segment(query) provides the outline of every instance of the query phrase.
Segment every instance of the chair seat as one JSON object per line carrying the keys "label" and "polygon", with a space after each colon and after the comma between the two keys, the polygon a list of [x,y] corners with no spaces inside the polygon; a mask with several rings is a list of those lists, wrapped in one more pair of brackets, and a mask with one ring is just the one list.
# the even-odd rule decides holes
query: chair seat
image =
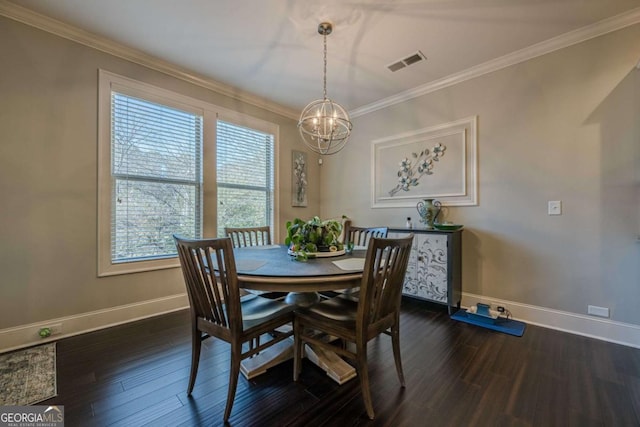
{"label": "chair seat", "polygon": [[245,331],[263,324],[288,312],[292,312],[296,307],[279,301],[257,296],[259,295],[249,294],[240,298],[243,322],[243,328]]}
{"label": "chair seat", "polygon": [[320,320],[325,323],[330,322],[334,324],[332,326],[346,329],[355,330],[358,302],[355,300],[344,298],[340,297],[331,298],[309,307],[305,308],[297,308],[296,313],[299,317],[315,320]]}

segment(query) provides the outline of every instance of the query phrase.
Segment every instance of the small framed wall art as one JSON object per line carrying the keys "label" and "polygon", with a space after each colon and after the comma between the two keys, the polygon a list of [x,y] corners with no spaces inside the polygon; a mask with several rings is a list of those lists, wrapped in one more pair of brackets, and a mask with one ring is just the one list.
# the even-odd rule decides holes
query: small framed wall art
{"label": "small framed wall art", "polygon": [[308,203],[307,192],[307,153],[299,151],[292,150],[292,207],[306,207]]}

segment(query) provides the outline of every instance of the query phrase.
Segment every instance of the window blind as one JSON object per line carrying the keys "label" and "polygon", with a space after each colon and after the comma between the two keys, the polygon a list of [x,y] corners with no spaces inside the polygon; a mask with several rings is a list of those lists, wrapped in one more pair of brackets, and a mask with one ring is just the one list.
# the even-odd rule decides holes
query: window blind
{"label": "window blind", "polygon": [[218,119],[217,126],[216,150],[217,162],[216,167],[217,179],[218,213],[218,236],[224,236],[224,227],[273,226],[274,158],[274,135],[227,122]]}
{"label": "window blind", "polygon": [[112,185],[111,246],[112,263],[136,260],[171,257],[177,254],[172,235],[176,233],[189,237],[201,237],[202,223],[202,116],[112,91],[111,104],[111,163]]}

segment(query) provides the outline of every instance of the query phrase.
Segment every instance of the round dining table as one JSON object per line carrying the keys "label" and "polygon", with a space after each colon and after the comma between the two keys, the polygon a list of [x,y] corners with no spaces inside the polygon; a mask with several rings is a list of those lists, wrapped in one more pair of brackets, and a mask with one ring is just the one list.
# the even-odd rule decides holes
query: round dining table
{"label": "round dining table", "polygon": [[296,260],[294,256],[290,255],[286,246],[282,245],[267,245],[239,248],[234,249],[239,286],[242,288],[263,291],[288,292],[284,302],[301,306],[308,306],[320,301],[319,291],[339,290],[360,286],[364,265],[366,250],[355,250],[351,253],[338,256],[326,256],[311,258],[304,261]]}
{"label": "round dining table", "polygon": [[[307,306],[317,303],[321,298],[318,291],[341,290],[360,286],[363,273],[366,250],[357,248],[352,253],[338,256],[309,258],[305,261],[299,261],[289,254],[286,245],[267,245],[233,249],[240,288],[263,291],[287,292],[284,302],[301,306]],[[293,340],[284,340],[253,357],[243,360],[241,364],[241,371],[248,380],[265,372],[269,368],[293,357]],[[321,368],[335,381],[341,384],[356,376],[355,369],[334,353],[307,345],[305,349],[306,357]]]}

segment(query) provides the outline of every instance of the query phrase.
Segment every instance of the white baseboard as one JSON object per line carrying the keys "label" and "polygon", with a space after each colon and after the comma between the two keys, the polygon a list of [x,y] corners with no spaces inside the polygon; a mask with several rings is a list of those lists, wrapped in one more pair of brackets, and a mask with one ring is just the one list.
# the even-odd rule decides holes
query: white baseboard
{"label": "white baseboard", "polygon": [[[186,293],[166,297],[75,315],[0,330],[0,353],[56,340],[129,322],[151,317],[187,308],[189,304]],[[41,328],[53,326],[58,332],[47,338],[40,338],[39,333]]]}
{"label": "white baseboard", "polygon": [[535,325],[602,340],[636,348],[640,348],[640,326],[616,321],[541,307],[467,293],[463,292],[462,303],[463,307],[473,306],[479,302],[489,304],[493,307],[504,306],[510,311],[514,319]]}
{"label": "white baseboard", "polygon": [[[186,293],[101,310],[0,330],[0,353],[56,340],[80,334],[188,308],[189,304]],[[640,348],[640,326],[578,314],[467,293],[463,293],[462,306],[469,307],[479,302],[488,303],[495,307],[499,305],[506,307],[511,313],[514,319],[523,321],[527,323],[637,348]],[[48,338],[40,338],[38,334],[40,329],[53,325],[60,326],[61,332]]]}

